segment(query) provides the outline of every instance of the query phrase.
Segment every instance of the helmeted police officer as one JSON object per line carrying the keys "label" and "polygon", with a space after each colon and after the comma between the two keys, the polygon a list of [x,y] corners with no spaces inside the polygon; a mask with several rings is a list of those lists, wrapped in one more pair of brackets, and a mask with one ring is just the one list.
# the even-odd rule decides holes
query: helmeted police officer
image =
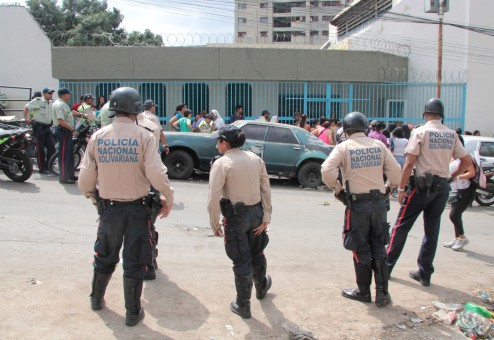
{"label": "helmeted police officer", "polygon": [[272,283],[271,277],[266,275],[267,263],[263,252],[269,241],[266,231],[271,219],[272,208],[271,203],[271,193],[269,180],[264,162],[252,152],[240,150],[246,139],[245,134],[237,127],[230,125],[224,127],[212,134],[212,138],[217,138],[217,146],[222,157],[214,162],[210,173],[208,207],[211,226],[216,236],[223,236],[221,229],[222,225],[219,221],[220,210],[224,217],[223,222],[226,254],[233,262],[233,270],[237,295],[230,307],[231,311],[243,318],[251,318],[250,304],[253,282],[256,288],[256,299],[263,299],[270,288]]}
{"label": "helmeted police officer", "polygon": [[[471,159],[459,140],[457,133],[441,124],[444,117],[444,106],[440,99],[432,98],[426,103],[423,115],[427,122],[424,126],[414,129],[405,150],[406,158],[398,191],[398,199],[401,205],[400,211],[391,235],[391,239],[387,249],[389,268],[391,273],[404,247],[408,233],[419,215],[423,212],[425,233],[417,261],[419,270],[410,272],[410,277],[418,281],[424,286],[429,286],[432,273],[434,272],[433,261],[437,246],[441,215],[446,205],[449,193],[448,176],[449,163],[452,157],[462,160],[459,167],[451,176],[455,178],[464,172],[471,163]],[[414,176],[410,177],[415,166]]]}
{"label": "helmeted police officer", "polygon": [[135,89],[124,87],[114,91],[110,99],[110,110],[116,112],[117,117],[114,122],[94,133],[88,144],[81,168],[79,180],[79,189],[89,197],[94,197],[98,187],[99,196],[98,203],[100,219],[94,250],[94,272],[91,295],[91,305],[93,310],[100,310],[104,305],[105,290],[119,260],[119,252],[123,242],[124,294],[126,311],[126,325],[133,326],[145,317],[140,302],[143,285],[143,279],[146,273],[148,264],[152,263],[152,243],[149,226],[150,211],[147,197],[151,185],[161,193],[161,202],[163,206],[158,215],[164,217],[169,214],[173,203],[173,190],[170,185],[166,174],[167,170],[161,161],[157,149],[156,140],[150,132],[136,124],[136,117],[141,111],[140,95]]}
{"label": "helmeted police officer", "polygon": [[[343,238],[345,248],[353,251],[353,258],[358,288],[352,289],[344,289],[341,294],[347,298],[365,302],[371,302],[370,286],[372,279],[372,273],[374,270],[376,289],[376,297],[375,302],[379,307],[390,303],[391,299],[388,289],[389,272],[386,262],[385,246],[389,240],[389,227],[387,221],[386,191],[382,174],[386,175],[391,189],[398,185],[400,176],[400,166],[385,145],[379,141],[366,136],[365,132],[368,126],[366,117],[361,112],[352,112],[345,116],[343,124],[345,133],[349,136],[347,140],[337,145],[322,165],[321,169],[323,182],[333,189],[337,198],[346,204],[344,223]],[[345,185],[345,190],[338,180],[339,170],[341,170],[342,180]]]}

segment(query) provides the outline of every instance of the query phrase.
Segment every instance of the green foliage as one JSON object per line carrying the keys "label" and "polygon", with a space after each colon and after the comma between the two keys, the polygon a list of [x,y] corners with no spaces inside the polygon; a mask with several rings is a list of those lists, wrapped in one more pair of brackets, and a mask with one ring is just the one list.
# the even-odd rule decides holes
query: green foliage
{"label": "green foliage", "polygon": [[109,10],[106,1],[94,0],[63,0],[62,5],[58,5],[56,0],[27,0],[26,5],[28,9],[38,23],[48,36],[54,46],[131,46],[135,45],[144,46],[163,46],[162,36],[153,34],[148,28],[142,33],[135,31],[129,34],[124,29],[119,28],[124,18],[120,11],[116,8]]}

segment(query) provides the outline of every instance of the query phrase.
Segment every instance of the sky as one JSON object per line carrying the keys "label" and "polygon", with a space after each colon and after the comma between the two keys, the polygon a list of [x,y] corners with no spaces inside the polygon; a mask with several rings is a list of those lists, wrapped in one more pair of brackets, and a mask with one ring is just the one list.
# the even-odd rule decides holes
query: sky
{"label": "sky", "polygon": [[[107,0],[109,8],[115,7],[119,9],[124,16],[121,26],[129,32],[135,30],[143,32],[146,29],[150,29],[153,33],[165,35],[169,34],[173,35],[186,34],[226,34],[234,36],[234,0],[117,0]],[[9,1],[2,0],[1,3],[18,3],[25,6],[25,0]]]}

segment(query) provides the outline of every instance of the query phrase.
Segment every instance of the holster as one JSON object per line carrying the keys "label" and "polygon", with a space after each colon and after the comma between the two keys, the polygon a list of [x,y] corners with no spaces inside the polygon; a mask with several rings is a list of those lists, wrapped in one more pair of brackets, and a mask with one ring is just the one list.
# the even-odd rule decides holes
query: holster
{"label": "holster", "polygon": [[94,193],[94,196],[96,200],[96,206],[98,215],[100,215],[101,216],[103,212],[106,207],[106,202],[99,196],[99,192],[97,189]]}
{"label": "holster", "polygon": [[226,218],[232,218],[234,215],[234,210],[233,205],[230,199],[223,197],[220,200],[220,206],[222,215]]}
{"label": "holster", "polygon": [[163,206],[159,192],[157,192],[151,191],[145,198],[145,204],[146,210],[149,216],[151,216],[159,211]]}

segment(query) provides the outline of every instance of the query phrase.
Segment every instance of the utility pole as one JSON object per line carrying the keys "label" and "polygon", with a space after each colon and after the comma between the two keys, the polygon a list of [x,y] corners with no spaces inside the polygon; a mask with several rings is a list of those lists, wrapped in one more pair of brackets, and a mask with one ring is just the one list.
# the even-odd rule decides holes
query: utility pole
{"label": "utility pole", "polygon": [[438,58],[437,81],[437,88],[436,97],[439,98],[441,97],[442,69],[442,60],[443,38],[443,26],[444,8],[444,4],[445,0],[439,0],[439,7],[438,14],[439,20],[438,27]]}

